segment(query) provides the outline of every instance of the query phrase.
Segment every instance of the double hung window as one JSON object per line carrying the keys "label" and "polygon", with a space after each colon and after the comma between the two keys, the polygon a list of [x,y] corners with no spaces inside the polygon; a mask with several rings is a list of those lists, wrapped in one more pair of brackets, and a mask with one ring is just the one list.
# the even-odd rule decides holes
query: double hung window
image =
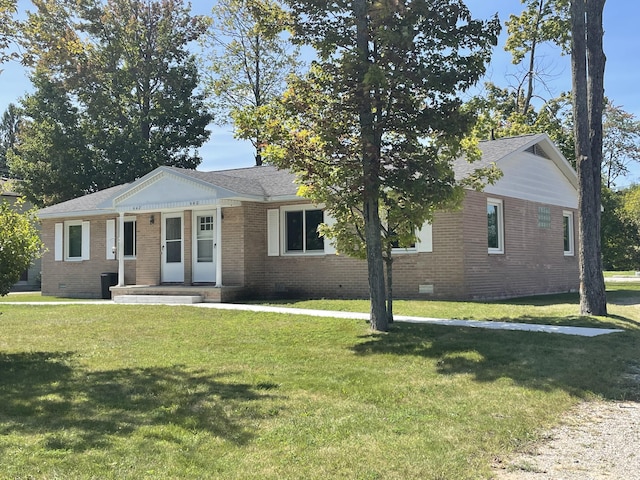
{"label": "double hung window", "polygon": [[315,253],[324,251],[324,238],[318,233],[318,228],[323,222],[323,211],[319,209],[299,209],[295,210],[284,210],[284,223],[285,253]]}

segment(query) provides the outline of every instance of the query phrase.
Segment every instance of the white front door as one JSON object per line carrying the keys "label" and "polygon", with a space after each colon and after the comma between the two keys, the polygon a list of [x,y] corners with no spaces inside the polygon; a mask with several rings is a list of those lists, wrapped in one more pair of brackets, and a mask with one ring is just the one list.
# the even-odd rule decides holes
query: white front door
{"label": "white front door", "polygon": [[183,230],[183,213],[174,213],[172,214],[163,214],[162,233],[162,273],[161,278],[162,282],[177,283],[184,283],[184,253]]}
{"label": "white front door", "polygon": [[214,283],[216,279],[216,218],[215,211],[208,211],[204,212],[194,212],[193,221],[193,282]]}

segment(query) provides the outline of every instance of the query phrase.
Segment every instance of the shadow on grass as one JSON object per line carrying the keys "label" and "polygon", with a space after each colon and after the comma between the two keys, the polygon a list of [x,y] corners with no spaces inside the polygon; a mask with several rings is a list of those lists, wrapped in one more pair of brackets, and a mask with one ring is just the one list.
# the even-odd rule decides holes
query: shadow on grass
{"label": "shadow on grass", "polygon": [[15,433],[38,433],[47,435],[47,448],[81,450],[107,445],[113,436],[125,436],[142,427],[150,427],[150,433],[166,441],[181,441],[172,432],[176,426],[191,431],[206,431],[225,440],[242,445],[254,437],[246,422],[264,415],[258,401],[268,398],[261,386],[224,382],[221,375],[214,376],[200,371],[189,371],[180,366],[113,370],[109,371],[87,372],[74,366],[73,353],[32,352],[28,353],[0,354],[0,435]]}
{"label": "shadow on grass", "polygon": [[356,354],[363,355],[389,354],[427,357],[435,361],[437,371],[443,375],[470,374],[477,382],[492,382],[502,378],[509,378],[517,384],[528,388],[549,391],[559,388],[574,396],[582,398],[594,394],[611,399],[627,399],[640,400],[640,385],[624,375],[633,366],[638,364],[638,352],[640,348],[640,332],[626,332],[592,338],[543,333],[486,330],[475,328],[454,328],[447,326],[412,324],[393,324],[391,334],[372,334],[361,343],[352,347]]}

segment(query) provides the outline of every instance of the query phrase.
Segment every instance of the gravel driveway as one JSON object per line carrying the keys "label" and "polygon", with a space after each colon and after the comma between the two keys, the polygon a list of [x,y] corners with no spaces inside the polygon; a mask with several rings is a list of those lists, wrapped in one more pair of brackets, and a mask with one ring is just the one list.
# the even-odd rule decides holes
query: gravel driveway
{"label": "gravel driveway", "polygon": [[497,459],[494,466],[495,478],[499,480],[625,480],[640,480],[640,404],[633,402],[609,402],[599,401],[581,403],[568,414],[562,424],[547,433],[542,441],[529,447],[528,451],[520,453],[511,458],[501,460]]}

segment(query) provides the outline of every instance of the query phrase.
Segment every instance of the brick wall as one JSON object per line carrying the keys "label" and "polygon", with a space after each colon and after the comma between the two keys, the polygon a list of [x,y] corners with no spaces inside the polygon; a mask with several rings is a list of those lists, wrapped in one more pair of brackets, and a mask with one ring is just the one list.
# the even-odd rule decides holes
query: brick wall
{"label": "brick wall", "polygon": [[160,242],[162,219],[162,215],[158,212],[137,215],[136,228],[136,255],[137,261],[135,282],[131,282],[140,285],[156,285],[160,283],[161,247]]}
{"label": "brick wall", "polygon": [[222,208],[222,286],[245,286],[245,256],[247,253],[245,243],[245,206]]}
{"label": "brick wall", "polygon": [[[42,294],[65,297],[88,298],[101,298],[101,272],[118,272],[118,260],[106,260],[106,220],[116,218],[112,215],[92,218],[90,222],[90,261],[55,261],[54,257],[55,235],[55,224],[64,221],[48,220],[42,220],[42,239],[47,249],[42,259],[43,272],[42,277]],[[79,217],[64,220],[88,220]]]}
{"label": "brick wall", "polygon": [[[468,192],[465,200],[464,219],[465,242],[464,249],[465,271],[465,298],[495,298],[537,294],[555,293],[571,291],[578,289],[578,256],[565,256],[563,250],[563,211],[569,209],[506,197],[490,196],[503,200],[504,224],[504,254],[488,254],[487,248],[486,200],[488,195],[476,192]],[[551,214],[551,222],[549,228],[538,227],[538,206],[548,207]],[[574,211],[574,239],[577,239],[577,212]]]}
{"label": "brick wall", "polygon": [[[486,193],[467,192],[462,211],[437,213],[433,223],[433,252],[396,254],[393,265],[394,293],[395,298],[493,298],[569,291],[578,288],[577,256],[564,256],[563,248],[563,208],[547,205],[551,214],[550,228],[539,228],[538,223],[538,203],[503,197],[505,253],[491,256],[487,250]],[[222,226],[222,285],[244,287],[245,296],[256,298],[299,297],[368,298],[367,262],[342,255],[284,255],[273,257],[267,256],[267,210],[281,205],[248,202],[238,207],[223,208]],[[91,218],[91,260],[80,262],[55,262],[53,257],[55,220],[43,220],[42,237],[48,249],[43,258],[42,292],[46,295],[99,298],[101,290],[100,272],[118,272],[117,260],[106,260],[106,220],[116,218],[113,214]],[[127,284],[158,285],[161,277],[161,236],[162,214],[138,214],[136,223],[137,259],[125,261],[125,280]],[[185,284],[191,284],[192,211],[184,211]],[[574,211],[574,238],[576,238],[577,215]]]}

